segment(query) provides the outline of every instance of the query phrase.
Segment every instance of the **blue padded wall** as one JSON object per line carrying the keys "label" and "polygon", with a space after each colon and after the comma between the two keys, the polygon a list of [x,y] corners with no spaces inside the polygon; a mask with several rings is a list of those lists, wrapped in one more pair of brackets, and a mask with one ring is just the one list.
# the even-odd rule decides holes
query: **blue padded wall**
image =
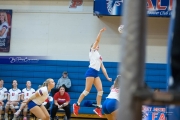
{"label": "blue padded wall", "polygon": [[[72,84],[72,86],[69,93],[71,98],[71,104],[72,104],[77,101],[78,98],[81,93],[84,89],[85,85],[85,79],[84,75],[89,65],[89,61],[76,61],[54,60],[45,60],[40,62],[42,63],[40,64],[0,64],[0,78],[4,80],[4,86],[9,90],[12,86],[12,80],[15,80],[14,79],[18,81],[18,88],[22,89],[25,88],[25,84],[27,80],[31,80],[33,88],[37,89],[39,84],[40,85],[48,78],[53,78],[57,84],[58,79],[62,76],[62,72],[64,71],[68,71],[68,75],[71,80]],[[165,90],[166,88],[167,83],[166,76],[166,64],[147,63],[145,67],[145,77],[144,79],[148,86],[153,89],[156,88],[160,88],[161,90]],[[118,68],[119,64],[116,62],[104,62],[104,66],[105,66],[109,76],[113,78],[113,80],[115,79],[118,73]],[[110,90],[110,86],[114,83],[112,82],[107,81],[102,72],[101,70],[99,74],[99,75],[102,81],[103,86],[103,90],[104,92],[102,102],[104,101]],[[97,94],[95,87],[92,87],[90,94],[86,97],[82,103],[82,106],[85,101],[89,100],[95,102],[95,98]],[[86,109],[85,107],[81,109],[83,114],[84,113],[92,113],[92,109]]]}

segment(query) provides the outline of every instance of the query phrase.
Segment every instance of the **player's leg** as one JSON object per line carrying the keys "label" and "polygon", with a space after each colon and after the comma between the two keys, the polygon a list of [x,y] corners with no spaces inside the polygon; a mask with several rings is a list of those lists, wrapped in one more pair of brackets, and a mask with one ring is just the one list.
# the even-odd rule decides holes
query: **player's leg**
{"label": "player's leg", "polygon": [[94,81],[94,77],[87,77],[86,80],[85,89],[81,94],[77,102],[77,103],[81,103],[81,102],[84,98],[84,97],[88,95],[92,87]]}
{"label": "player's leg", "polygon": [[78,112],[80,108],[80,104],[81,102],[84,98],[84,97],[88,95],[90,90],[91,90],[94,80],[94,77],[86,77],[86,82],[85,89],[81,94],[79,97],[78,101],[76,102],[78,103],[74,103],[73,106],[73,111],[74,115],[78,115]]}
{"label": "player's leg", "polygon": [[97,95],[96,99],[97,101],[97,108],[93,110],[99,117],[102,117],[101,108],[102,108],[101,101],[103,93],[102,87],[102,83],[99,77],[96,77],[94,81],[94,85],[96,88],[98,92]]}
{"label": "player's leg", "polygon": [[17,110],[14,114],[16,117],[19,116],[20,112],[24,109],[27,104],[23,102],[22,102],[20,106],[19,110]]}
{"label": "player's leg", "polygon": [[0,102],[1,103],[0,106],[0,120],[2,119],[2,112],[4,104],[4,102]]}
{"label": "player's leg", "polygon": [[40,107],[44,114],[45,114],[46,118],[45,120],[50,120],[50,116],[48,111],[47,110],[44,105],[41,105]]}
{"label": "player's leg", "polygon": [[8,113],[10,106],[10,102],[8,101],[5,106],[5,115],[4,116],[5,120],[8,120]]}
{"label": "player's leg", "polygon": [[[11,102],[10,104],[10,108],[14,114],[16,112],[15,107],[16,106],[18,105],[18,102]],[[13,120],[16,120],[16,115],[14,115]]]}
{"label": "player's leg", "polygon": [[34,106],[34,107],[30,109],[31,114],[32,113],[38,118],[42,120],[46,120],[46,116],[42,110],[39,106]]}
{"label": "player's leg", "polygon": [[26,105],[23,110],[23,120],[27,120],[27,118],[28,106]]}

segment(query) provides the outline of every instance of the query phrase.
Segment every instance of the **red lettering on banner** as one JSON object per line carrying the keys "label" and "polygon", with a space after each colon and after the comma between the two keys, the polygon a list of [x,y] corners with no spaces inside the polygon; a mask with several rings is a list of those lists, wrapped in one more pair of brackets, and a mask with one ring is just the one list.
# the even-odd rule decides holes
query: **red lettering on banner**
{"label": "red lettering on banner", "polygon": [[167,8],[167,6],[161,6],[161,0],[157,0],[156,3],[156,9],[159,10],[166,10]]}
{"label": "red lettering on banner", "polygon": [[147,0],[147,4],[148,4],[147,8],[150,10],[154,10],[153,4],[151,0]]}
{"label": "red lettering on banner", "polygon": [[[173,0],[169,0],[169,6],[162,6],[161,5],[161,1],[163,0],[156,0],[156,4],[155,7],[156,5],[156,10],[166,10],[167,8],[168,7],[169,10],[173,10],[172,9]],[[150,10],[155,10],[154,6],[152,2],[152,0],[147,0],[147,9]]]}
{"label": "red lettering on banner", "polygon": [[71,0],[71,6],[70,4],[69,8],[77,8],[77,6],[81,6],[83,2],[83,0]]}
{"label": "red lettering on banner", "polygon": [[156,120],[154,119],[157,118],[157,114],[159,113],[153,112],[152,115],[152,120]]}
{"label": "red lettering on banner", "polygon": [[173,0],[170,0],[169,3],[169,10],[173,10],[172,9]]}
{"label": "red lettering on banner", "polygon": [[159,116],[159,120],[165,120],[165,116],[164,113],[161,113],[160,118]]}

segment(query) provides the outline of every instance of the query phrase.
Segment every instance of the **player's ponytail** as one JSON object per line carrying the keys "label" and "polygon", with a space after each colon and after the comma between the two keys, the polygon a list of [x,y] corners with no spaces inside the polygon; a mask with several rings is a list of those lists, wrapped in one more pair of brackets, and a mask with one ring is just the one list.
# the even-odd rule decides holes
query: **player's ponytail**
{"label": "player's ponytail", "polygon": [[51,79],[52,81],[52,78],[48,78],[47,80],[46,78],[46,82],[45,80],[41,87],[42,87],[46,86],[47,88],[50,81]]}
{"label": "player's ponytail", "polygon": [[119,87],[120,89],[120,79],[121,75],[118,75],[114,82],[114,86],[113,87],[118,89]]}

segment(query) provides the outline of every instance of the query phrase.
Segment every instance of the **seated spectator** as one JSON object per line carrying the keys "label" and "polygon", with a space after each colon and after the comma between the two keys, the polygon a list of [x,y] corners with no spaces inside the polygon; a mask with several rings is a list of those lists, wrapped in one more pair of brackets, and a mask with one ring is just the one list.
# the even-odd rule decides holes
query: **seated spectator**
{"label": "seated spectator", "polygon": [[[32,88],[31,87],[31,81],[27,81],[26,84],[26,89],[25,87],[22,91],[21,100],[24,101],[28,99],[34,92],[35,94],[35,90]],[[24,115],[23,120],[27,120],[27,119],[26,115],[27,117],[28,106],[26,105],[23,110],[23,117]],[[20,110],[16,111],[20,113],[22,111]],[[15,115],[16,115],[16,114],[15,113]]]}
{"label": "seated spectator", "polygon": [[8,99],[7,98],[7,89],[3,87],[4,82],[1,78],[0,80],[0,119],[2,119],[2,112],[4,105],[4,100]]}
{"label": "seated spectator", "polygon": [[59,91],[59,89],[57,89],[61,86],[64,86],[66,93],[71,86],[71,81],[68,77],[68,75],[67,71],[64,71],[62,74],[62,76],[58,81],[56,85],[56,88],[52,90],[52,95],[53,97],[55,93]]}
{"label": "seated spectator", "polygon": [[[9,107],[11,109],[13,113],[15,113],[15,105],[16,107],[19,103],[21,95],[21,90],[17,88],[18,82],[17,84],[17,80],[13,80],[12,84],[13,88],[8,91],[8,96],[7,100],[8,100],[5,107],[5,117],[4,115],[5,119],[6,120],[8,120],[8,115]],[[16,120],[16,116],[14,115],[13,120]]]}
{"label": "seated spectator", "polygon": [[56,93],[55,92],[54,98],[54,102],[53,107],[51,112],[51,116],[52,120],[54,120],[55,117],[58,110],[58,109],[62,109],[61,108],[65,110],[65,113],[67,117],[67,120],[70,120],[71,114],[70,101],[70,97],[68,93],[66,91],[65,93],[65,88],[66,87],[62,86],[58,89],[60,90]]}

